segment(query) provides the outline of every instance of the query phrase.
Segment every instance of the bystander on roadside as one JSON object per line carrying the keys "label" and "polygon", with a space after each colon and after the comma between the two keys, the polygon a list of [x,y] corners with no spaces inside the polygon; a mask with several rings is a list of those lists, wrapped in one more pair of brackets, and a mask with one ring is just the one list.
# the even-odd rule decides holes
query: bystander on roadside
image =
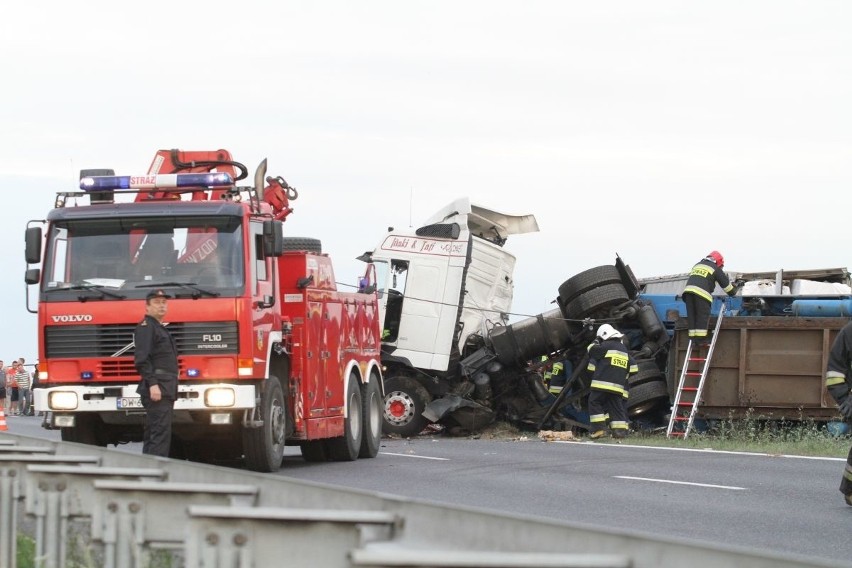
{"label": "bystander on roadside", "polygon": [[6,378],[7,400],[8,402],[6,415],[10,416],[17,415],[18,411],[19,390],[15,378],[18,362],[13,360],[11,366],[6,369]]}
{"label": "bystander on roadside", "polygon": [[18,367],[16,371],[15,378],[19,391],[19,415],[23,416],[31,414],[32,399],[31,392],[31,382],[32,384],[31,374],[26,370],[25,359],[22,357],[18,359]]}
{"label": "bystander on roadside", "polygon": [[[34,400],[35,392],[39,387],[39,370],[38,366],[39,364],[38,360],[36,360],[32,374],[31,390],[30,401],[31,399],[30,411],[30,415],[35,415],[34,406]],[[39,413],[40,415],[43,413]]]}
{"label": "bystander on roadside", "polygon": [[7,397],[6,380],[6,370],[4,366],[4,362],[0,359],[0,411],[1,409],[5,415],[6,411]]}

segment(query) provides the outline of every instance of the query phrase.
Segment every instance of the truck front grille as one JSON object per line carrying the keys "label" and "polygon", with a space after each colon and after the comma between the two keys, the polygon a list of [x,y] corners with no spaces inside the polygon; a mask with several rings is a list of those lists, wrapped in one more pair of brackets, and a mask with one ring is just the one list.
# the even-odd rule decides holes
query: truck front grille
{"label": "truck front grille", "polygon": [[[133,356],[135,351],[132,346],[135,324],[110,324],[102,325],[50,326],[45,328],[45,349],[47,358],[95,358]],[[167,328],[175,339],[179,356],[205,354],[214,355],[237,354],[239,337],[237,322],[182,322],[170,323]]]}

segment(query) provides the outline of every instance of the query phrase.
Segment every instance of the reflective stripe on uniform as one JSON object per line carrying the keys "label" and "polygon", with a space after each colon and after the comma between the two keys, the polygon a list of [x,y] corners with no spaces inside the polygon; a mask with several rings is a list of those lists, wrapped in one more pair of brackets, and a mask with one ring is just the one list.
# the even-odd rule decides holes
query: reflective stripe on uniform
{"label": "reflective stripe on uniform", "polygon": [[825,382],[826,386],[829,387],[837,385],[845,382],[845,376],[841,373],[834,371],[829,371],[826,373]]}
{"label": "reflective stripe on uniform", "polygon": [[691,285],[685,287],[683,293],[692,293],[699,296],[708,301],[712,302],[713,299],[711,294],[698,286]]}
{"label": "reflective stripe on uniform", "polygon": [[598,414],[590,415],[589,419],[592,424],[604,422],[609,418],[608,414],[604,413],[606,414]]}
{"label": "reflective stripe on uniform", "polygon": [[592,380],[590,386],[591,389],[599,390],[621,394],[623,395],[626,394],[626,389],[621,385],[614,383],[604,381],[596,380]]}

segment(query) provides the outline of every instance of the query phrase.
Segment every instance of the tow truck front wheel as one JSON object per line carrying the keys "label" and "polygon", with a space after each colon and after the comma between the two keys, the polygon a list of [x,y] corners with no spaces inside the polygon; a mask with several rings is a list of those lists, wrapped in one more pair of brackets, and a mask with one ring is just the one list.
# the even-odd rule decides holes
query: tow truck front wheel
{"label": "tow truck front wheel", "polygon": [[401,377],[393,377],[385,380],[385,391],[383,419],[384,417],[383,432],[386,434],[404,438],[419,434],[426,427],[428,420],[421,415],[427,404],[432,400],[427,390],[415,380],[409,377]]}
{"label": "tow truck front wheel", "polygon": [[285,447],[286,425],[286,407],[282,387],[277,377],[271,375],[263,392],[259,410],[262,426],[255,428],[245,428],[243,434],[243,443],[245,463],[248,470],[267,473],[280,470]]}

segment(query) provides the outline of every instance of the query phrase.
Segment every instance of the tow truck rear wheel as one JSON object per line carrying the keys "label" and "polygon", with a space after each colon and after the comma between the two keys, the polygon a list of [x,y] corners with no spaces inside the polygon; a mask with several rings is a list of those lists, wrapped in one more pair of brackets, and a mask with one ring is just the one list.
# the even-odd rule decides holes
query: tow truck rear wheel
{"label": "tow truck rear wheel", "polygon": [[260,472],[274,472],[281,468],[285,445],[286,407],[282,387],[277,377],[270,376],[263,391],[259,411],[263,425],[257,428],[244,428],[243,433],[243,443],[245,464],[249,470]]}
{"label": "tow truck rear wheel", "polygon": [[427,419],[421,415],[427,404],[431,401],[431,397],[426,389],[413,378],[405,376],[396,376],[385,380],[385,392],[383,418],[383,433],[403,438],[419,434],[427,426]]}
{"label": "tow truck rear wheel", "polygon": [[359,455],[360,458],[374,458],[378,454],[382,433],[382,401],[381,390],[379,386],[379,378],[376,373],[372,373],[368,382],[362,385],[363,420],[363,439]]}
{"label": "tow truck rear wheel", "polygon": [[329,439],[326,446],[330,458],[335,461],[355,461],[359,456],[363,439],[363,412],[361,391],[358,378],[354,372],[349,377],[347,385],[346,398],[347,415],[344,420],[344,435],[341,437]]}

